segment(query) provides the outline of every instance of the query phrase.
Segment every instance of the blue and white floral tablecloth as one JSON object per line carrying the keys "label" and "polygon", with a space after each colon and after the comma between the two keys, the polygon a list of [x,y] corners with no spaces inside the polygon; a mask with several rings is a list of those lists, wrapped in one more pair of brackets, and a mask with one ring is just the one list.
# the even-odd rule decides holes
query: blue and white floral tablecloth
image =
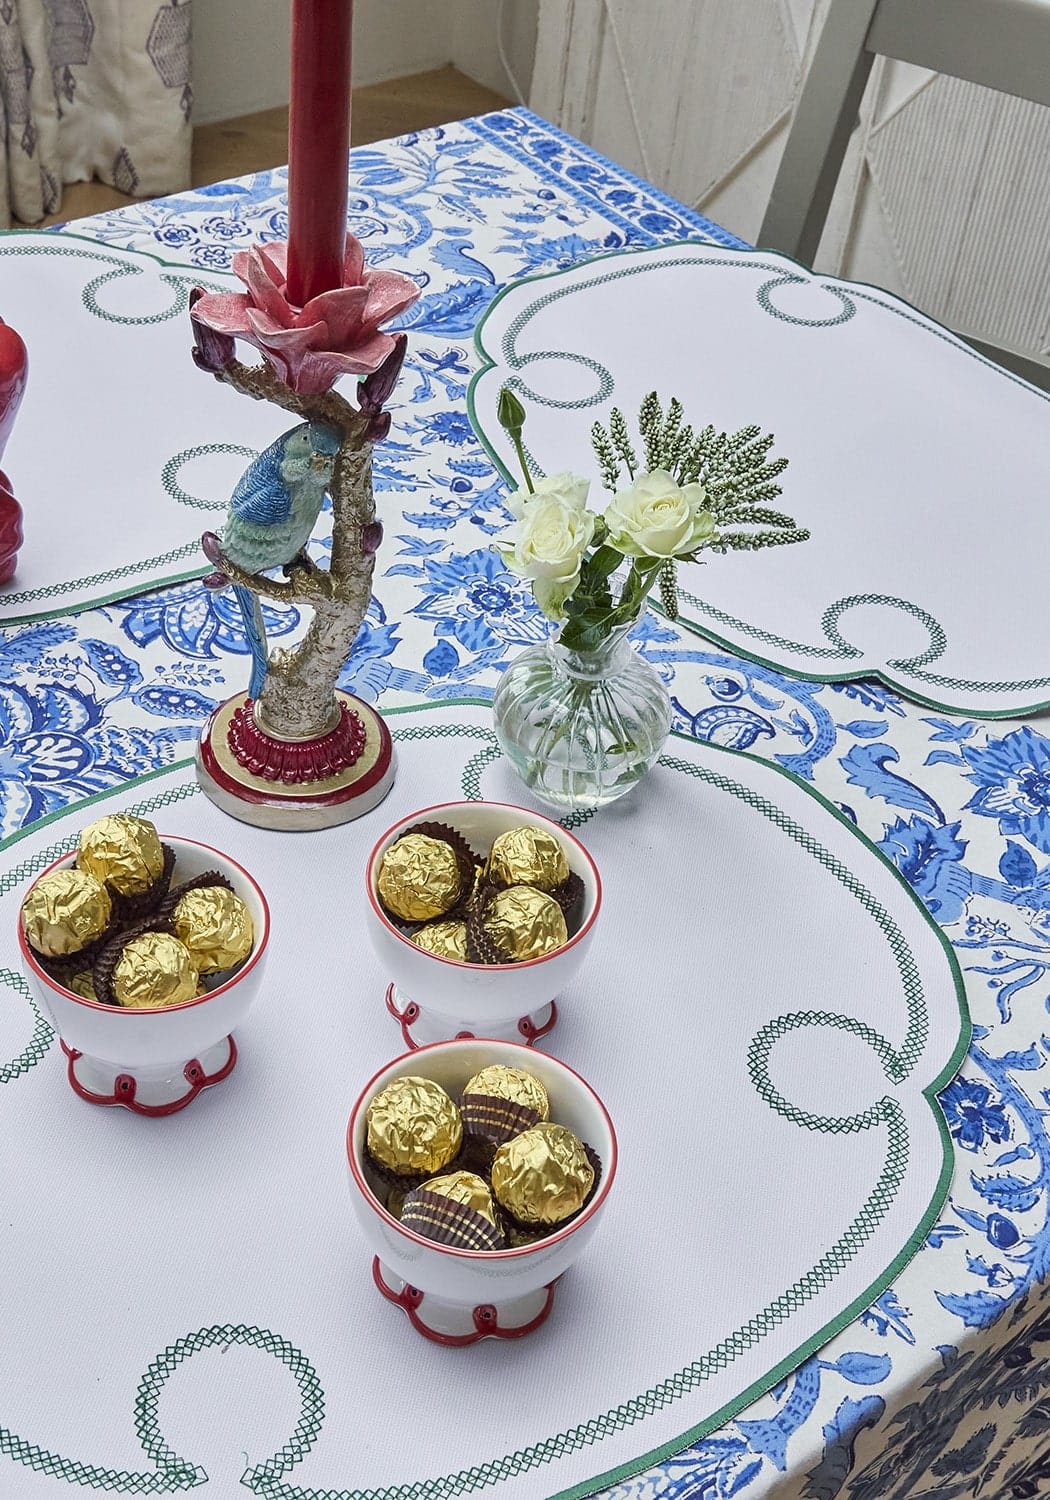
{"label": "blue and white floral tablecloth", "polygon": [[[737,1495],[793,1500],[1023,1500],[1050,1491],[1050,1308],[1042,1308],[1050,1242],[1050,1067],[1050,742],[1037,722],[976,723],[937,715],[869,682],[825,684],[799,681],[727,654],[648,615],[636,643],[669,683],[678,730],[770,759],[815,786],[880,846],[918,893],[953,944],[965,977],[975,1036],[967,1063],[941,1097],[958,1156],[951,1196],[924,1249],[871,1309],[742,1417],[613,1492],[617,1500],[714,1500]],[[344,685],[383,708],[443,698],[489,697],[506,662],[545,631],[525,586],[505,569],[489,540],[505,523],[503,487],[474,437],[464,409],[475,323],[495,292],[514,276],[566,266],[599,251],[684,238],[735,245],[736,241],[524,111],[513,110],[353,152],[350,219],[372,262],[410,269],[424,281],[391,440],[378,454],[379,505],[387,528],[372,610],[344,673]],[[231,601],[192,582],[69,617],[10,628],[0,639],[0,831],[5,837],[58,808],[185,756],[214,703],[244,683],[248,662]],[[228,268],[233,250],[287,233],[280,170],[95,218],[74,228],[104,244],[144,250],[212,270]],[[0,1493],[16,1495],[20,1456],[0,1428]],[[270,634],[291,633],[299,622],[290,608],[271,612]],[[727,1233],[726,1260],[740,1256]]]}

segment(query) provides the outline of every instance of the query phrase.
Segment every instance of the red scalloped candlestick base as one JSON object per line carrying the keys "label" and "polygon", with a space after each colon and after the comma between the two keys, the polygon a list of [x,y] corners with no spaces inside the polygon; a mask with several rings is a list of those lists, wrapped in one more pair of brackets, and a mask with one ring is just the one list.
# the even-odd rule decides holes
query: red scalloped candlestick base
{"label": "red scalloped candlestick base", "polygon": [[334,729],[325,735],[315,739],[292,741],[276,739],[261,729],[255,718],[253,701],[248,697],[231,717],[228,733],[229,748],[237,763],[254,775],[269,781],[298,785],[312,783],[332,777],[355,765],[364,751],[367,737],[365,727],[357,713],[344,701],[339,704],[339,720]]}
{"label": "red scalloped candlestick base", "polygon": [[394,762],[391,736],[382,718],[367,702],[338,691],[339,719],[333,731],[311,740],[279,740],[263,732],[255,721],[252,701],[245,692],[235,695],[212,712],[202,731],[197,753],[197,775],[202,789],[217,806],[239,820],[268,828],[293,831],[317,829],[349,821],[371,810],[384,798],[394,781]]}

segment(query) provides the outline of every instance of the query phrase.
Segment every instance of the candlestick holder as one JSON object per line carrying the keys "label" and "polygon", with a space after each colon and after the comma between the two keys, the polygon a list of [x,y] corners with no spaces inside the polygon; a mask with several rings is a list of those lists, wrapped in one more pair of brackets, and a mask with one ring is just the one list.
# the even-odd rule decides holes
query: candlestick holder
{"label": "candlestick holder", "polygon": [[[375,554],[383,535],[372,495],[372,448],[388,434],[391,414],[384,409],[402,368],[407,338],[378,331],[378,324],[408,306],[419,293],[414,283],[394,272],[367,272],[359,243],[348,235],[343,284],[297,307],[287,299],[287,247],[271,244],[235,256],[234,269],[248,288],[247,294],[190,294],[196,364],[246,396],[272,402],[302,419],[251,464],[234,490],[222,536],[205,532],[201,546],[216,571],[204,580],[212,588],[234,587],[254,663],[249,688],[218,706],[204,726],[197,751],[197,778],[208,797],[231,816],[270,829],[307,830],[349,821],[378,805],[393,783],[394,765],[390,733],[374,708],[335,686],[369,607]],[[314,618],[296,647],[267,651],[261,598],[308,606]],[[318,567],[305,550],[327,491],[332,501],[332,546],[329,568]],[[259,346],[267,363],[249,367],[235,358],[236,337]],[[360,375],[356,406],[330,387],[344,372]]]}

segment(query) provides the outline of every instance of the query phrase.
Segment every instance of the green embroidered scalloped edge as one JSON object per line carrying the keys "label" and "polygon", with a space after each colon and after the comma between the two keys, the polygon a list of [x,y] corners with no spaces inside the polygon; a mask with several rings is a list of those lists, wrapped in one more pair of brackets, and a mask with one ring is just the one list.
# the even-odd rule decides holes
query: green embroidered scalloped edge
{"label": "green embroidered scalloped edge", "polygon": [[[742,798],[808,852],[858,899],[886,937],[901,978],[908,1018],[904,1041],[898,1049],[859,1020],[827,1012],[798,1012],[775,1018],[760,1028],[749,1048],[748,1069],[754,1085],[766,1102],[802,1128],[838,1133],[885,1125],[888,1154],[874,1188],[852,1224],[809,1271],[758,1314],[700,1358],[627,1403],[542,1442],[474,1468],[415,1484],[377,1490],[314,1488],[287,1484],[281,1476],[307,1456],[324,1420],[324,1395],[314,1368],[304,1354],[274,1332],[244,1325],[214,1325],[178,1339],[156,1358],[141,1379],[135,1404],[135,1428],[147,1456],[159,1467],[153,1472],[120,1471],[72,1460],[28,1442],[0,1426],[0,1453],[23,1465],[83,1487],[120,1494],[170,1494],[208,1482],[205,1472],[166,1446],[157,1419],[159,1396],[173,1369],[200,1349],[234,1343],[264,1349],[286,1365],[298,1384],[302,1409],[293,1433],[270,1460],[245,1470],[240,1483],[268,1500],[451,1500],[536,1468],[631,1425],[679,1399],[751,1347],[833,1279],[869,1238],[890,1206],[906,1172],[909,1136],[898,1102],[888,1095],[853,1117],[814,1116],[781,1097],[769,1079],[767,1057],[780,1036],[799,1027],[827,1025],[851,1032],[874,1049],[889,1082],[901,1082],[922,1053],[927,1022],[921,982],[907,943],[890,914],[840,860],[772,802],[724,773],[667,755],[660,764]],[[893,1280],[923,1241],[948,1191],[954,1159],[951,1141],[935,1097],[955,1073],[968,1047],[970,1029],[961,974],[948,940],[891,862],[825,798],[785,769],[744,752],[704,742],[704,752],[754,762],[803,789],[887,868],[938,940],[950,966],[959,1010],[960,1032],[954,1051],[937,1078],[923,1090],[937,1124],[944,1156],[937,1187],[912,1236],[878,1280],[801,1347],[702,1423],[628,1462],[560,1492],[551,1500],[579,1500],[682,1449],[727,1421],[837,1334]],[[395,740],[469,738],[482,743],[463,765],[462,790],[469,800],[481,800],[481,775],[500,755],[493,731],[484,725],[434,723],[394,727]],[[0,895],[8,892],[70,846],[62,839],[0,877]],[[2,852],[46,823],[57,822],[127,790],[127,783],[48,816],[0,844]],[[166,788],[132,805],[135,812],[152,813],[200,792],[195,780]],[[463,699],[387,710],[384,717],[461,707],[490,707],[482,700]],[[138,785],[191,768],[192,760],[183,760],[138,778]],[[694,747],[700,742],[675,735]]]}
{"label": "green embroidered scalloped edge", "polygon": [[[721,648],[772,669],[815,682],[840,682],[873,676],[902,695],[942,712],[986,719],[1014,717],[1050,709],[1050,676],[1016,680],[986,681],[954,677],[926,670],[949,646],[946,631],[926,609],[907,600],[879,594],[861,594],[834,601],[823,613],[820,625],[830,645],[796,642],[740,619],[682,589],[680,599],[706,618],[702,621],[681,616],[676,623],[712,641]],[[1050,396],[987,358],[902,299],[865,284],[817,274],[787,256],[759,250],[720,248],[720,256],[699,261],[693,256],[661,261],[662,265],[687,265],[766,271],[774,274],[756,290],[756,299],[770,316],[795,325],[825,329],[852,319],[859,299],[881,308],[939,338],[997,374],[1050,402]],[[927,625],[931,643],[920,655],[858,670],[804,672],[796,662],[765,656],[741,643],[740,635],[780,651],[829,662],[856,660],[863,654],[839,635],[836,621],[845,610],[860,603],[894,607]],[[518,355],[516,338],[538,310],[592,285],[641,273],[642,265],[607,272],[539,297],[512,320],[502,338],[502,360],[511,370],[523,370],[536,361],[557,359],[590,368],[598,380],[598,391],[587,398],[555,402],[532,391],[523,380],[511,375],[506,383],[536,402],[568,411],[587,409],[613,395],[614,379],[601,362],[573,351],[547,350]],[[473,429],[494,465],[513,490],[518,482],[500,457],[477,413],[476,388],[498,361],[485,346],[484,331],[494,308],[509,294],[529,284],[564,278],[569,273],[562,269],[522,278],[501,289],[482,313],[473,337],[480,364],[468,386],[467,407]],[[802,320],[778,309],[771,294],[779,286],[817,281],[841,301],[841,312],[827,319]],[[946,704],[923,689],[923,684],[962,692],[1042,694],[1032,702],[997,707]],[[641,259],[680,246],[696,251],[711,248],[702,240],[682,240],[659,245],[610,251],[571,268],[631,258]],[[711,622],[738,633],[731,638],[718,633]],[[663,614],[657,594],[650,599],[651,607]],[[799,274],[782,268],[793,265]]]}

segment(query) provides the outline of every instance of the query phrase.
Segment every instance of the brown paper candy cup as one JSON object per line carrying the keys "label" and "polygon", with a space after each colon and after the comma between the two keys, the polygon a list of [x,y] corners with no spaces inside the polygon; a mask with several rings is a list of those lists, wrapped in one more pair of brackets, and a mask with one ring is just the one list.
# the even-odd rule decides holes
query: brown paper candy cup
{"label": "brown paper candy cup", "polygon": [[486,884],[479,887],[474,900],[470,905],[465,915],[468,960],[473,963],[490,964],[505,964],[512,961],[492,940],[485,929],[482,920],[486,907],[499,891],[500,887],[490,884]]}
{"label": "brown paper candy cup", "polygon": [[[391,1188],[397,1187],[406,1192],[415,1188],[434,1175],[431,1171],[409,1174],[401,1174],[382,1163],[369,1152],[366,1142],[363,1151],[364,1160],[369,1172],[380,1186],[372,1188],[379,1201],[385,1203],[387,1194]],[[451,1170],[448,1166],[441,1171]]]}
{"label": "brown paper candy cup", "polygon": [[93,967],[99,954],[106,945],[112,941],[121,928],[120,922],[111,917],[109,925],[97,938],[72,955],[66,955],[60,958],[48,957],[38,952],[26,937],[26,946],[40,967],[61,985],[65,986],[65,976]]}
{"label": "brown paper candy cup", "polygon": [[496,1147],[480,1138],[469,1136],[464,1128],[464,1136],[460,1151],[454,1159],[442,1169],[442,1175],[451,1175],[458,1172],[469,1172],[480,1177],[490,1186],[491,1167]]}
{"label": "brown paper candy cup", "polygon": [[524,1227],[504,1216],[506,1220],[504,1227],[506,1243],[509,1248],[522,1248],[536,1243],[545,1238],[554,1231],[550,1228],[532,1226]]}
{"label": "brown paper candy cup", "polygon": [[591,1146],[585,1142],[581,1142],[586,1156],[594,1172],[594,1176],[591,1188],[581,1206],[580,1213],[591,1202],[599,1186],[603,1170],[601,1159]]}
{"label": "brown paper candy cup", "polygon": [[580,876],[571,870],[567,880],[550,894],[560,907],[564,915],[569,935],[571,938],[577,929],[580,910],[584,894],[584,885]]}
{"label": "brown paper candy cup", "polygon": [[486,1251],[502,1249],[505,1243],[502,1233],[483,1215],[463,1204],[457,1203],[442,1195],[420,1188],[406,1195],[399,1220],[403,1226],[434,1242],[465,1250]]}
{"label": "brown paper candy cup", "polygon": [[459,1103],[464,1135],[497,1146],[541,1121],[542,1117],[537,1110],[494,1095],[476,1094],[464,1094]]}

